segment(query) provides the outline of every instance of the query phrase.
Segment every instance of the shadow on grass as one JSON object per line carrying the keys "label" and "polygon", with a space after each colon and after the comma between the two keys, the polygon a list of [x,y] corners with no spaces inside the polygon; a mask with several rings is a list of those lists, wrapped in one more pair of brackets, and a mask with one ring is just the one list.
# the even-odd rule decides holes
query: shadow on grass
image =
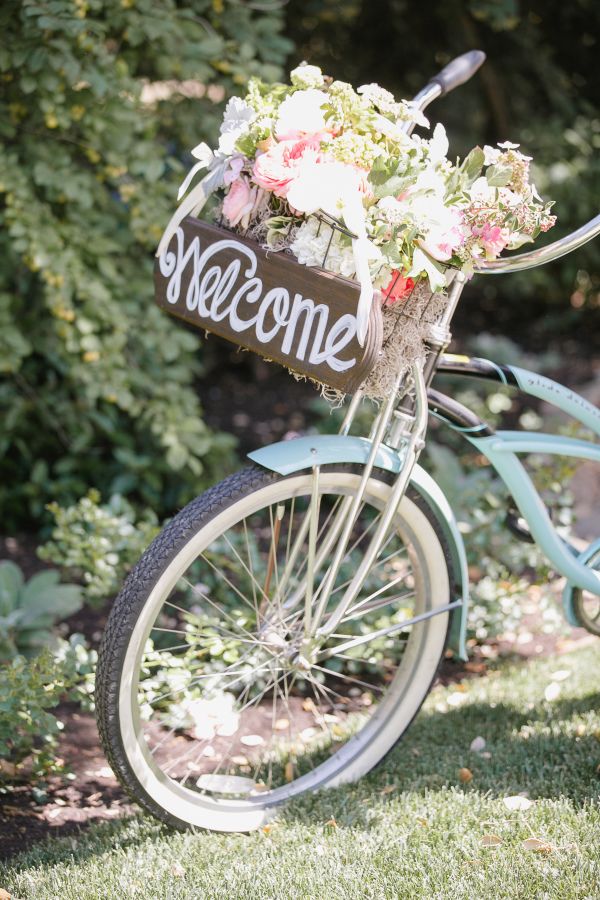
{"label": "shadow on grass", "polygon": [[[582,697],[558,699],[551,704],[542,702],[525,709],[506,703],[469,703],[457,709],[422,711],[406,736],[376,769],[356,784],[300,798],[281,811],[280,818],[285,822],[298,824],[335,819],[338,827],[368,830],[372,827],[374,813],[404,792],[423,795],[451,790],[470,792],[498,798],[524,792],[532,799],[551,799],[566,798],[577,808],[599,795],[600,782],[596,769],[600,756],[600,745],[594,734],[578,728],[573,720],[598,709],[600,705],[600,691],[594,691]],[[74,837],[37,844],[27,855],[28,867],[74,859],[82,860],[117,848],[122,849],[171,834],[169,829],[148,818],[134,817],[90,827]],[[485,755],[470,751],[471,742],[478,735],[486,740]],[[474,778],[467,784],[462,783],[458,773],[460,768],[469,768]]]}

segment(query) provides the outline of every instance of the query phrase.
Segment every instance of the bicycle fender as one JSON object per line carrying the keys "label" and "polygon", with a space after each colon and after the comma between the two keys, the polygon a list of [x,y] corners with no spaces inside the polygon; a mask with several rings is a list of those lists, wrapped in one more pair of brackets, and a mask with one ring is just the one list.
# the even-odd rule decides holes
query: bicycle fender
{"label": "bicycle fender", "polygon": [[[573,604],[573,593],[575,588],[568,580],[564,588],[562,598],[563,610],[568,623],[574,627],[582,627],[576,615]],[[583,552],[578,554],[578,561],[585,564],[589,562],[600,550],[600,539],[590,544]]]}
{"label": "bicycle fender", "polygon": [[[276,443],[249,453],[248,457],[254,462],[281,475],[287,475],[316,466],[339,463],[366,464],[372,447],[371,442],[366,438],[343,435],[315,435]],[[467,659],[466,643],[467,615],[469,599],[469,583],[466,553],[463,540],[449,502],[432,477],[417,464],[412,471],[411,483],[432,510],[440,526],[449,547],[457,583],[454,587],[454,599],[461,599],[463,604],[452,611],[449,646],[463,661]],[[381,445],[378,450],[374,466],[396,474],[400,471],[403,457],[391,448]]]}

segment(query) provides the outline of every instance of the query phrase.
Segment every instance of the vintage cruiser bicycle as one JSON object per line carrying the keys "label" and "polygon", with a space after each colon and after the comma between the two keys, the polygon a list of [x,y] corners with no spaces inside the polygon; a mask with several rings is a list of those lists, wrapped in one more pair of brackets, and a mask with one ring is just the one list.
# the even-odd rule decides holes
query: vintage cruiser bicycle
{"label": "vintage cruiser bicycle", "polygon": [[[352,434],[362,394],[353,395],[338,435],[304,437],[268,446],[248,455],[254,464],[216,485],[183,509],[155,539],[129,577],[110,614],[101,649],[97,678],[98,722],[109,762],[125,787],[143,807],[169,824],[241,832],[262,826],[291,797],[358,779],[381,761],[407,729],[427,695],[447,644],[463,657],[469,581],[464,546],[451,507],[435,482],[417,463],[431,414],[459,433],[490,461],[509,489],[520,515],[520,525],[566,579],[564,602],[567,619],[600,635],[600,538],[580,552],[560,538],[518,455],[530,453],[559,454],[600,462],[599,444],[550,434],[494,430],[469,409],[430,386],[437,372],[493,380],[555,405],[600,437],[600,411],[574,392],[545,377],[514,366],[446,354],[451,320],[465,281],[460,273],[453,281],[445,311],[428,333],[426,363],[415,363],[376,412],[368,435]],[[488,275],[534,268],[572,251],[600,233],[599,216],[569,236],[536,251],[481,265],[478,272]],[[420,109],[468,79],[485,59],[482,53],[473,51],[453,61],[418,94],[414,101]]]}

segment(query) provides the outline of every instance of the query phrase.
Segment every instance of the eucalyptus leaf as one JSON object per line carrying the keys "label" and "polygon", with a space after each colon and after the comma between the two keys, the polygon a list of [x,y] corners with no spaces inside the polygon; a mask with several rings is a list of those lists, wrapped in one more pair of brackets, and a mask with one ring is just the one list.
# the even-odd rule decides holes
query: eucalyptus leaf
{"label": "eucalyptus leaf", "polygon": [[490,186],[497,187],[503,187],[509,184],[513,176],[513,167],[507,164],[498,164],[489,166],[486,172],[486,178]]}

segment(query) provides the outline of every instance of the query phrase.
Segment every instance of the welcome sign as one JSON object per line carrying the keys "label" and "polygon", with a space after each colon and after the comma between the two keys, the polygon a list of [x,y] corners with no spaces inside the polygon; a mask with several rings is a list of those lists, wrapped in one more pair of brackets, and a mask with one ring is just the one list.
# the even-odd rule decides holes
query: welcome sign
{"label": "welcome sign", "polygon": [[357,390],[376,362],[382,343],[382,316],[377,294],[374,301],[365,345],[361,347],[356,336],[356,317],[360,288],[357,283],[323,271],[302,266],[286,254],[265,251],[255,242],[188,216],[179,226],[166,251],[157,259],[155,267],[155,298],[160,307],[198,328],[211,332],[302,374],[347,393]]}

